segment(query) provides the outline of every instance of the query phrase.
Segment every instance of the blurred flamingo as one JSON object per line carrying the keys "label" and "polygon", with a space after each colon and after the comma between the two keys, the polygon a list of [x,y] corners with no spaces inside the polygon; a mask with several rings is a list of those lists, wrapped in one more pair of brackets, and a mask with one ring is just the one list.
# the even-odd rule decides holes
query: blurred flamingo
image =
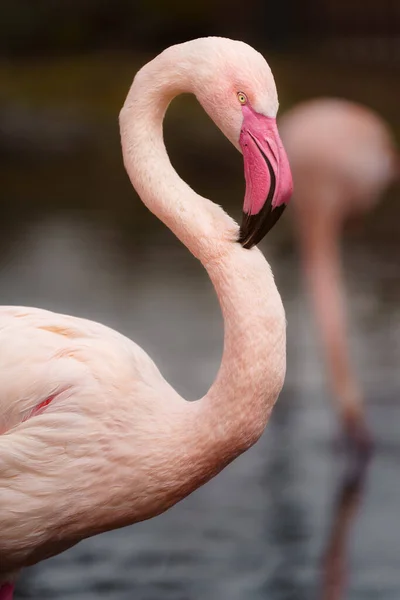
{"label": "blurred flamingo", "polygon": [[341,227],[348,218],[367,211],[373,207],[397,173],[397,159],[394,144],[387,126],[375,113],[364,107],[344,100],[320,98],[299,104],[283,116],[280,121],[281,134],[291,165],[295,188],[294,207],[304,269],[310,288],[316,316],[324,348],[333,391],[337,401],[337,408],[348,440],[357,450],[370,448],[370,438],[365,421],[362,393],[350,363],[347,345],[343,287],[339,250]]}
{"label": "blurred flamingo", "polygon": [[[119,118],[125,166],[132,182],[146,206],[168,226],[205,267],[215,287],[223,312],[225,332],[223,357],[218,375],[207,394],[196,402],[187,402],[166,382],[148,355],[128,338],[100,324],[35,308],[3,307],[0,311],[0,360],[2,376],[0,402],[0,550],[1,600],[9,600],[13,593],[13,580],[19,569],[65,550],[86,537],[156,516],[198,488],[258,440],[265,427],[284,380],[286,352],[284,309],[269,266],[255,245],[276,221],[290,197],[292,181],[288,163],[275,123],[278,101],[273,76],[263,57],[245,43],[219,38],[205,38],[170,47],[137,73]],[[243,219],[241,229],[220,207],[195,193],[174,171],[164,145],[162,130],[163,117],[172,98],[182,92],[193,92],[209,115],[236,147],[243,152],[246,183]]]}

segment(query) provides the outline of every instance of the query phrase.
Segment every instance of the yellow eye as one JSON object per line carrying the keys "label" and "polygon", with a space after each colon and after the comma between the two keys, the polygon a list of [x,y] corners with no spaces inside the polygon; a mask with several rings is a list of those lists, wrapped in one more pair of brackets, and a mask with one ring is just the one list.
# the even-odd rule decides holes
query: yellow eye
{"label": "yellow eye", "polygon": [[239,102],[244,105],[245,104],[247,103],[247,96],[242,92],[238,92],[237,95]]}

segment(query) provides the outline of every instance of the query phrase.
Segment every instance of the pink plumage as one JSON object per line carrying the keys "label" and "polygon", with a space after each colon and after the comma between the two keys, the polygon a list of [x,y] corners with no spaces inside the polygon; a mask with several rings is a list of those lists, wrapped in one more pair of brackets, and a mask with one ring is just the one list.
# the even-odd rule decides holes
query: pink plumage
{"label": "pink plumage", "polygon": [[[1,370],[0,425],[0,577],[2,600],[12,599],[12,582],[20,569],[63,551],[86,537],[153,517],[163,512],[211,478],[260,438],[283,384],[285,372],[285,314],[269,265],[256,247],[246,251],[239,243],[239,227],[221,208],[193,191],[172,168],[164,145],[162,130],[163,115],[172,97],[183,92],[194,92],[205,109],[238,149],[243,116],[237,93],[237,86],[252,98],[253,109],[265,118],[275,119],[278,103],[273,76],[263,57],[248,45],[221,38],[204,38],[169,48],[138,71],[120,115],[121,138],[125,167],[144,204],[161,219],[202,263],[211,278],[220,302],[225,324],[224,352],[218,375],[207,394],[196,402],[187,402],[166,382],[149,356],[131,340],[101,324],[35,308],[0,307],[0,358]],[[257,218],[249,229],[249,236],[259,224]],[[269,194],[268,185],[264,189],[265,203]]]}

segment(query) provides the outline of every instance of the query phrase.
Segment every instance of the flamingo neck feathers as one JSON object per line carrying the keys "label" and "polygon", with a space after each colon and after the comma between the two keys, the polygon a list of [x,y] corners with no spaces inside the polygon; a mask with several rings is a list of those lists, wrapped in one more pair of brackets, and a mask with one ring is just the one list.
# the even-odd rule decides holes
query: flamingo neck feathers
{"label": "flamingo neck feathers", "polygon": [[179,176],[171,165],[163,140],[162,122],[167,108],[174,96],[186,92],[194,92],[199,84],[197,73],[201,73],[201,60],[194,55],[185,55],[178,46],[168,50],[146,65],[136,76],[120,115],[121,139],[125,166],[131,181],[146,206],[163,221],[201,262],[206,269],[216,290],[224,318],[224,346],[222,362],[216,379],[204,398],[187,406],[192,415],[197,458],[203,463],[208,461],[209,472],[219,470],[258,439],[264,429],[273,406],[283,385],[286,365],[286,326],[283,306],[269,266],[258,249],[244,250],[238,242],[238,226],[219,206],[195,193]]}

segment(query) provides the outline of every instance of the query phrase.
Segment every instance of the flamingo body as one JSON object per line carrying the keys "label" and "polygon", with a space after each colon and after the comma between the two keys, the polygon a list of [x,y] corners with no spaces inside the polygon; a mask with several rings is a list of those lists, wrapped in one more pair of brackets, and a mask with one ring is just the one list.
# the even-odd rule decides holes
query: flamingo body
{"label": "flamingo body", "polygon": [[[8,307],[0,308],[0,586],[0,600],[10,600],[14,578],[20,569],[56,554],[90,536],[159,515],[211,478],[260,438],[283,384],[286,364],[285,314],[271,271],[259,249],[253,247],[278,219],[291,194],[290,168],[274,122],[278,105],[273,75],[263,57],[248,45],[220,38],[204,38],[167,49],[137,73],[120,116],[121,140],[125,166],[132,182],[146,206],[172,230],[205,267],[216,290],[224,318],[224,351],[218,376],[205,396],[194,402],[184,400],[170,387],[146,353],[126,337],[98,323],[34,308]],[[193,92],[213,120],[244,155],[247,189],[242,230],[222,209],[194,192],[173,170],[164,145],[161,123],[171,98],[182,92]],[[253,173],[262,158],[268,168]]]}

